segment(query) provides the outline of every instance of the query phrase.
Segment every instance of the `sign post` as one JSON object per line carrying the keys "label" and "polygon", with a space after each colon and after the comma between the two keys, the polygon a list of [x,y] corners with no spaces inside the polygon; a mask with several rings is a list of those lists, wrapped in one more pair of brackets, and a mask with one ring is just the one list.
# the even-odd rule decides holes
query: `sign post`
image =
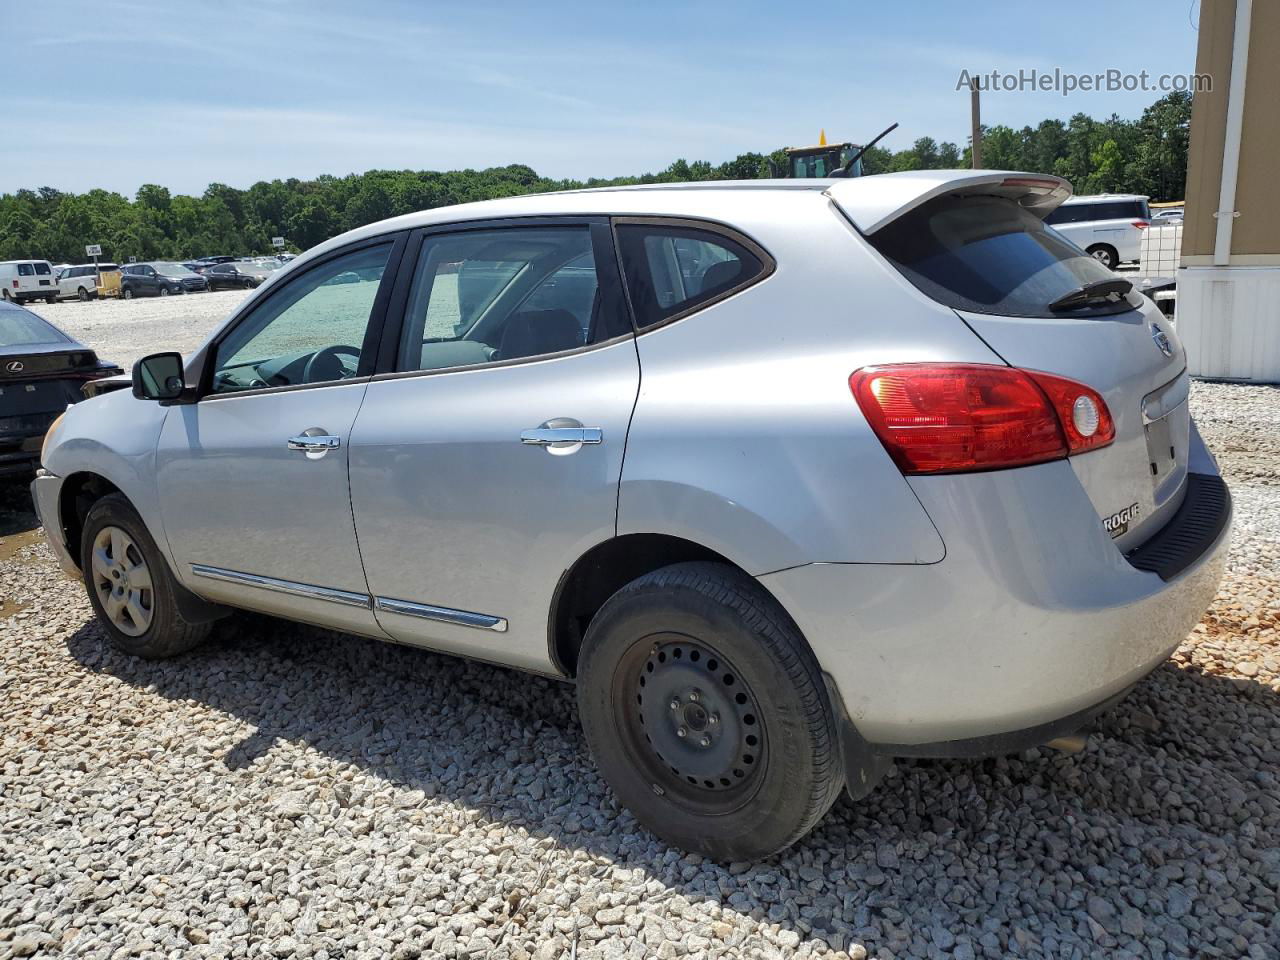
{"label": "sign post", "polygon": [[86,255],[92,256],[94,260],[96,280],[96,285],[101,286],[101,278],[98,258],[101,254],[102,250],[100,244],[91,244],[85,246]]}

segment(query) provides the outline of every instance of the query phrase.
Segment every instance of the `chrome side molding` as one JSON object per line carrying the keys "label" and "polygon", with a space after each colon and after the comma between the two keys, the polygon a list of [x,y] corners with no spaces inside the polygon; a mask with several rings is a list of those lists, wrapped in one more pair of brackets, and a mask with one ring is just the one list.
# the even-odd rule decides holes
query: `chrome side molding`
{"label": "chrome side molding", "polygon": [[384,597],[371,597],[367,595],[333,588],[301,583],[196,563],[189,565],[194,576],[268,590],[291,595],[391,613],[505,633],[508,628],[508,621],[501,617]]}
{"label": "chrome side molding", "polygon": [[375,611],[393,613],[498,632],[506,632],[508,627],[507,619],[500,617],[383,597],[375,597],[374,602]]}
{"label": "chrome side molding", "polygon": [[196,563],[191,563],[191,573],[198,577],[260,588],[276,592],[367,609],[371,608],[371,598],[366,594],[357,593],[326,587],[284,580]]}

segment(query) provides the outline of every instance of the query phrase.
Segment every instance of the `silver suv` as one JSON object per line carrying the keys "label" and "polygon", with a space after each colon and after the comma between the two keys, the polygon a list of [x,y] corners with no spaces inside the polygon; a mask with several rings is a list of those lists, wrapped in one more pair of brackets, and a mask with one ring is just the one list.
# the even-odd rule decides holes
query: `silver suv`
{"label": "silver suv", "polygon": [[270,277],[190,359],[156,353],[135,365],[132,387],[77,404],[50,432],[34,492],[49,541],[68,571],[83,579],[106,634],[120,649],[150,658],[183,653],[205,637],[213,620],[238,607],[574,680],[588,744],[619,799],[659,836],[724,861],[762,857],[789,845],[815,826],[843,787],[862,797],[896,757],[979,756],[1047,742],[1078,730],[1169,656],[1213,599],[1223,567],[1231,499],[1189,417],[1184,352],[1159,311],[1041,222],[1070,192],[1061,179],[1023,174],[930,171],[847,180],[723,183],[550,194],[437,209],[365,227],[319,246]]}

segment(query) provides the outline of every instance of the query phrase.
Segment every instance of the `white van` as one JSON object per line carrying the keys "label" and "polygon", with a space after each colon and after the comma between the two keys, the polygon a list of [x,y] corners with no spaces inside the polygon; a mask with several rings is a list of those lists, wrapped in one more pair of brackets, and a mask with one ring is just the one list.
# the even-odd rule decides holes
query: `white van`
{"label": "white van", "polygon": [[44,299],[49,303],[55,303],[58,295],[51,264],[46,260],[18,260],[0,262],[0,299],[20,303],[32,300]]}
{"label": "white van", "polygon": [[1140,256],[1140,244],[1142,233],[1151,222],[1147,195],[1103,194],[1069,198],[1044,218],[1047,224],[1109,268],[1114,269],[1122,262],[1137,261]]}

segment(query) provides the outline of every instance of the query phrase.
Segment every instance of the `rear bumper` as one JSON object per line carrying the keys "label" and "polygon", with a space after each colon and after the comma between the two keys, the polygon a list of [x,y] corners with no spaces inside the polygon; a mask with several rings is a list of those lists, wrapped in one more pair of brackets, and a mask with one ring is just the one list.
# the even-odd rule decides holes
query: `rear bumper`
{"label": "rear bumper", "polygon": [[967,756],[1012,750],[1072,732],[1169,657],[1213,600],[1224,569],[1230,528],[1230,496],[1225,497],[1215,535],[1169,579],[1134,566],[1111,542],[1068,464],[1056,462],[1018,470],[912,479],[912,485],[946,542],[947,557],[933,565],[810,564],[759,578],[793,616],[836,686],[852,723],[875,752],[892,755]]}
{"label": "rear bumper", "polygon": [[0,441],[0,476],[5,478],[28,475],[37,468],[42,440],[42,435],[19,441]]}

